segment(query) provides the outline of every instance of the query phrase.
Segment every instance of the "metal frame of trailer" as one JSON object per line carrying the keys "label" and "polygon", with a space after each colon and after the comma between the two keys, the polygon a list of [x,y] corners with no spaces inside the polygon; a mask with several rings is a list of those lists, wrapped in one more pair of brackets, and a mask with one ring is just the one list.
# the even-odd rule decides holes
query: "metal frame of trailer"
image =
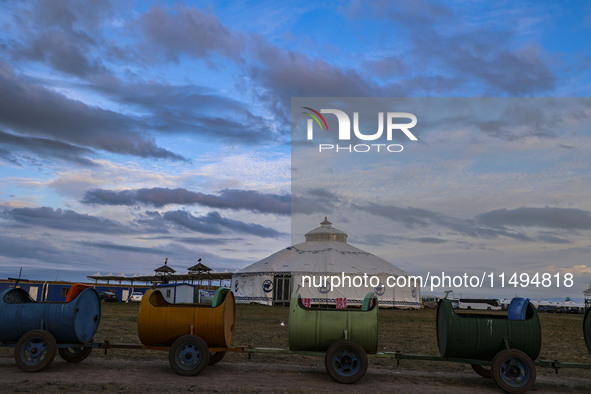
{"label": "metal frame of trailer", "polygon": [[[493,362],[479,359],[457,358],[450,358],[434,355],[410,354],[398,351],[394,352],[378,352],[374,354],[367,354],[367,358],[386,358],[394,360],[399,364],[401,360],[413,360],[428,361],[460,363],[485,366],[491,366]],[[103,349],[106,354],[109,349],[156,350],[165,351],[169,351],[172,346],[147,345],[132,343],[112,343],[108,340],[101,342],[93,342],[84,344],[76,343],[62,343],[56,344],[56,349],[79,349],[83,348],[96,349]],[[327,352],[317,351],[308,351],[292,350],[281,348],[271,348],[244,346],[235,346],[233,347],[208,347],[209,353],[228,352],[252,354],[289,354],[309,356],[325,356]],[[557,370],[564,368],[570,368],[591,369],[591,363],[586,363],[566,362],[558,360],[538,359],[532,361],[536,367],[549,368]],[[8,347],[15,348],[17,343],[4,343],[0,342],[0,347]]]}
{"label": "metal frame of trailer", "polygon": [[[398,366],[402,360],[414,360],[470,364],[476,373],[486,378],[492,378],[501,389],[510,393],[522,393],[531,390],[535,382],[535,367],[552,368],[557,372],[561,368],[591,369],[591,363],[576,363],[541,359],[533,361],[524,353],[518,350],[509,348],[500,351],[492,361],[477,359],[450,357],[431,355],[409,354],[398,352],[379,352],[372,354],[367,354],[361,351],[361,355],[352,356],[347,350],[344,355],[333,352],[292,350],[280,348],[270,348],[237,346],[225,348],[209,348],[209,354],[215,354],[229,352],[244,353],[249,355],[256,354],[290,354],[325,358],[325,366],[328,372],[337,382],[350,383],[350,379],[358,380],[364,376],[366,370],[361,362],[358,369],[351,363],[355,357],[362,358],[388,358],[396,361]],[[167,347],[102,343],[99,347],[106,349],[115,348],[139,349],[146,348],[170,351],[169,361],[174,370],[175,359],[173,355],[174,351]],[[343,364],[335,367],[335,360]],[[195,373],[189,373],[194,376],[199,373],[201,369]],[[209,362],[208,365],[214,365],[218,360],[214,363]],[[529,370],[523,370],[525,365]]]}

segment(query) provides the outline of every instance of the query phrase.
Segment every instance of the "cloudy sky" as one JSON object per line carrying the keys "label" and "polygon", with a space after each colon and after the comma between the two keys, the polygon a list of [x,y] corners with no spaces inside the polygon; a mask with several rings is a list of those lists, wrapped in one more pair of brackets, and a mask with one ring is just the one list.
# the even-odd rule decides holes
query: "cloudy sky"
{"label": "cloudy sky", "polygon": [[[92,273],[149,273],[168,257],[171,266],[182,271],[200,259],[214,269],[235,271],[291,244],[291,97],[587,97],[591,83],[591,7],[585,2],[494,2],[429,2],[417,1],[288,2],[10,1],[3,2],[0,38],[0,277],[16,276],[21,266],[25,278],[79,280]],[[549,122],[516,129],[484,114],[478,128],[466,128],[449,118],[450,128],[425,131],[421,142],[398,159],[406,177],[404,198],[378,200],[370,198],[359,177],[344,193],[336,189],[304,188],[314,200],[306,229],[313,229],[327,214],[336,226],[350,233],[350,242],[381,256],[412,273],[440,264],[461,271],[468,260],[499,264],[502,246],[516,251],[506,264],[527,260],[527,270],[538,267],[576,270],[577,295],[591,282],[590,205],[588,201],[590,137],[582,127],[590,114],[581,98],[577,112],[556,111]],[[344,212],[353,207],[392,222],[367,231]],[[511,153],[491,157],[490,150],[506,151]],[[293,234],[294,241],[302,241],[299,227]]]}
{"label": "cloudy sky", "polygon": [[[569,296],[580,298],[590,282],[591,186],[591,100],[587,98],[533,98],[529,97],[467,98],[299,98],[292,102],[294,125],[292,153],[292,223],[294,237],[301,238],[315,217],[327,211],[334,225],[348,233],[350,243],[371,251],[412,274],[487,277],[486,285],[473,289],[447,285],[446,289],[457,287],[455,295],[484,294],[497,297],[525,296],[547,298]],[[402,111],[414,114],[419,122],[410,130],[418,141],[411,141],[401,131],[392,132],[392,140],[339,140],[337,117],[329,113],[324,115],[328,129],[322,129],[313,121],[313,141],[307,139],[307,123],[310,117],[303,108],[338,109],[349,114],[358,113],[359,127],[365,137],[376,133],[378,112]],[[517,289],[508,282],[515,272],[518,279]],[[564,282],[565,274],[571,274],[574,282]],[[381,152],[376,150],[376,142],[382,144]],[[544,276],[548,279],[544,284],[538,283]],[[391,153],[384,147],[392,144]]]}

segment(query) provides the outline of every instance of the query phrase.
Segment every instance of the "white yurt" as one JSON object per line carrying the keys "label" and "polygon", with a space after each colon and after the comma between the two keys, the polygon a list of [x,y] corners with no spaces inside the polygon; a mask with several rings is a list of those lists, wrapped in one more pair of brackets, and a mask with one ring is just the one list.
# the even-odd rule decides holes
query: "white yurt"
{"label": "white yurt", "polygon": [[258,303],[268,305],[289,303],[291,292],[298,290],[305,301],[311,304],[333,304],[339,306],[360,306],[366,294],[370,291],[377,293],[381,307],[420,308],[420,286],[407,279],[409,274],[381,258],[352,246],[347,243],[347,234],[337,229],[326,218],[319,227],[305,234],[306,241],[283,249],[249,266],[232,276],[232,287],[237,303]]}

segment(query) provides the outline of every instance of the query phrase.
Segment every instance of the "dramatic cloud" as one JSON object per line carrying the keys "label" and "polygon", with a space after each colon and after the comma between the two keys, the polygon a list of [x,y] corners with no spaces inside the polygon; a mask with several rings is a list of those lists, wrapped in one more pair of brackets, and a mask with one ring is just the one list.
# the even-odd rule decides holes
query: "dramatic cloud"
{"label": "dramatic cloud", "polygon": [[[52,31],[35,37],[28,48],[24,49],[17,53],[15,53],[16,57],[25,57],[31,60],[42,62],[46,62],[52,65],[55,69],[65,73],[81,77],[89,77],[107,73],[107,69],[96,59],[93,61],[88,58],[88,44],[92,43],[92,38],[84,34],[84,39],[80,39],[80,34],[74,35],[66,32]],[[79,45],[82,43],[87,45]]]}
{"label": "dramatic cloud", "polygon": [[47,64],[60,72],[80,77],[91,78],[108,72],[100,57],[100,38],[99,29],[107,17],[112,16],[115,11],[110,1],[91,1],[91,2],[42,0],[28,3],[20,3],[18,12],[19,17],[12,20],[22,39],[10,41],[8,47],[12,57],[20,61],[27,60]]}
{"label": "dramatic cloud", "polygon": [[51,139],[30,137],[23,137],[0,131],[0,146],[6,147],[0,150],[0,157],[6,160],[20,165],[24,161],[28,161],[28,157],[23,158],[22,152],[27,152],[35,157],[42,157],[60,161],[71,162],[78,165],[89,166],[95,166],[97,164],[83,156],[89,155],[93,155],[94,151]]}
{"label": "dramatic cloud", "polygon": [[365,206],[357,206],[355,207],[377,216],[382,216],[401,223],[407,227],[426,226],[430,224],[436,224],[449,223],[452,219],[428,210],[417,208],[405,208],[375,204],[370,204]]}
{"label": "dramatic cloud", "polygon": [[[451,92],[468,92],[459,95],[472,95],[473,86],[479,86],[485,93],[492,92],[496,95],[531,95],[554,90],[557,78],[549,66],[543,50],[534,44],[515,47],[517,36],[492,25],[480,26],[472,23],[446,5],[432,2],[418,2],[414,4],[404,1],[389,2],[375,1],[362,4],[353,1],[343,13],[347,15],[354,15],[352,25],[363,22],[368,17],[393,25],[393,34],[382,38],[386,44],[379,52],[379,57],[364,56],[363,52],[348,54],[347,61],[331,61],[278,47],[260,37],[255,37],[249,42],[257,62],[247,69],[249,77],[264,89],[257,89],[258,97],[286,123],[290,120],[286,113],[292,97],[317,97],[416,96],[428,91],[430,95],[447,95]],[[387,44],[389,39],[397,44],[402,41],[404,45]]]}
{"label": "dramatic cloud", "polygon": [[[146,272],[161,264],[165,256],[190,266],[199,256],[216,262],[211,266],[241,268],[285,246],[290,225],[294,233],[308,230],[326,216],[360,240],[417,271],[428,268],[429,260],[452,270],[497,261],[502,250],[505,262],[527,260],[543,268],[550,265],[581,266],[588,260],[587,233],[591,225],[589,204],[589,107],[588,92],[591,81],[587,57],[588,10],[576,3],[566,8],[555,4],[505,2],[493,7],[481,2],[380,0],[333,3],[296,1],[282,6],[271,2],[156,2],[97,0],[3,1],[0,16],[0,206],[0,276],[13,275],[16,264],[51,279],[69,270],[74,281],[97,271]],[[345,162],[323,175],[324,160],[305,160],[313,169],[304,176],[313,181],[291,195],[272,191],[289,189],[289,159],[289,135],[292,97],[413,97],[421,108],[417,132],[420,142],[391,157],[384,172],[369,162],[359,165],[344,151]],[[307,167],[297,162],[291,164],[294,185]],[[438,109],[423,101],[424,97],[447,97]],[[362,109],[356,108],[363,117],[362,129],[376,127]],[[299,225],[291,213],[306,215],[306,224]],[[572,209],[516,207],[557,205]],[[573,100],[551,99],[552,95],[576,96]],[[578,283],[584,283],[590,274],[582,269]],[[488,97],[514,96],[500,103]],[[469,104],[448,97],[471,97]],[[541,96],[524,105],[524,96]]]}
{"label": "dramatic cloud", "polygon": [[[507,237],[522,241],[532,241],[532,238],[520,232],[515,231],[511,229],[495,227],[475,220],[467,219],[458,219],[450,216],[427,210],[413,207],[403,208],[394,206],[375,204],[370,204],[363,206],[355,206],[360,210],[369,212],[374,215],[390,219],[412,229],[431,226],[441,226],[461,235],[477,238],[495,238],[501,236]],[[433,239],[427,238],[427,242]]]}
{"label": "dramatic cloud", "polygon": [[569,230],[586,230],[591,229],[591,212],[572,208],[566,208],[548,207],[542,208],[523,207],[512,210],[502,209],[492,211],[478,215],[476,219],[485,224],[492,226],[538,227]]}
{"label": "dramatic cloud", "polygon": [[138,22],[146,37],[146,44],[152,48],[157,48],[170,60],[178,61],[180,56],[184,54],[200,58],[209,56],[211,54],[220,54],[234,60],[238,60],[244,40],[240,34],[234,33],[224,26],[214,14],[205,13],[198,9],[177,4],[173,9],[166,9],[156,5],[151,8],[139,18]]}
{"label": "dramatic cloud", "polygon": [[57,230],[94,233],[115,234],[129,233],[130,229],[114,221],[86,214],[81,214],[71,210],[54,209],[49,207],[42,207],[38,208],[24,208],[4,209],[1,213],[0,218],[11,221],[16,224],[37,227],[45,227]]}
{"label": "dramatic cloud", "polygon": [[409,242],[413,242],[425,244],[441,244],[449,242],[449,240],[439,238],[431,237],[420,237],[416,238],[410,237],[389,235],[379,234],[369,234],[359,241],[359,243],[374,246],[393,245],[397,245],[404,244]]}
{"label": "dramatic cloud", "polygon": [[[388,218],[405,226],[412,229],[434,226],[441,226],[456,233],[475,238],[494,238],[502,236],[512,238],[521,241],[530,242],[534,241],[552,244],[568,244],[573,242],[559,234],[548,232],[540,232],[536,235],[527,235],[516,228],[539,227],[557,230],[591,230],[591,212],[570,208],[532,208],[524,207],[512,210],[500,209],[477,215],[475,219],[458,219],[432,211],[410,207],[404,208],[393,206],[374,204],[356,207],[374,215]],[[442,239],[432,237],[412,238],[406,237],[403,239],[426,243],[437,243],[446,242]],[[374,238],[378,244],[385,244],[388,239]]]}
{"label": "dramatic cloud", "polygon": [[231,238],[209,237],[189,237],[167,236],[154,236],[152,237],[141,237],[141,239],[148,240],[174,240],[180,242],[184,244],[193,245],[225,245],[234,244],[244,240],[240,238]]}
{"label": "dramatic cloud", "polygon": [[52,244],[44,240],[37,239],[35,243],[35,247],[31,247],[31,243],[30,239],[23,237],[14,237],[0,234],[0,245],[3,245],[0,249],[0,255],[11,260],[18,259],[38,259],[42,261],[57,261],[58,257],[61,256],[62,252],[59,247]]}
{"label": "dramatic cloud", "polygon": [[[469,5],[463,4],[461,12],[453,4],[422,1],[415,2],[379,0],[367,3],[353,2],[340,10],[353,20],[371,18],[389,22],[401,31],[396,37],[397,44],[403,36],[404,48],[395,47],[400,56],[391,56],[369,62],[365,65],[384,78],[388,75],[384,66],[388,64],[391,77],[408,92],[430,91],[438,94],[476,84],[496,94],[507,95],[533,95],[540,92],[551,91],[555,88],[557,78],[549,66],[543,49],[534,44],[526,43],[516,47],[517,36],[508,26],[514,27],[536,10],[530,7],[526,10],[518,8],[503,14],[504,23],[476,23],[482,11],[476,3]],[[414,64],[421,65],[422,72],[415,72]],[[410,72],[405,72],[407,63],[411,65]],[[424,70],[433,70],[430,75]],[[402,56],[405,62],[399,61]]]}
{"label": "dramatic cloud", "polygon": [[541,92],[554,90],[555,85],[555,77],[538,52],[533,48],[516,49],[512,51],[507,49],[510,40],[502,34],[498,35],[488,31],[477,34],[466,33],[452,37],[428,29],[411,35],[417,51],[428,51],[438,61],[448,69],[461,71],[459,79],[466,83],[471,80],[479,82],[492,91],[505,95],[531,95]]}
{"label": "dramatic cloud", "polygon": [[270,107],[285,123],[289,125],[289,113],[291,97],[312,97],[316,96],[335,97],[343,97],[392,95],[396,96],[403,92],[390,90],[386,94],[386,90],[371,81],[360,76],[357,71],[351,68],[342,68],[334,66],[322,59],[313,59],[303,54],[284,50],[273,46],[263,41],[259,41],[256,45],[256,56],[260,59],[261,65],[249,69],[249,76],[265,89],[259,93],[260,99],[267,103]]}
{"label": "dramatic cloud", "polygon": [[316,213],[316,212],[326,215],[331,213],[342,203],[342,199],[336,194],[323,189],[307,189],[302,195],[292,194],[291,201],[292,199],[292,214],[299,213]]}
{"label": "dramatic cloud", "polygon": [[[109,96],[116,103],[133,105],[134,111],[143,113],[143,119],[123,119],[124,124],[117,127],[119,133],[132,122],[141,126],[132,132],[150,130],[168,133],[196,133],[218,139],[231,139],[248,145],[275,139],[272,122],[247,110],[249,105],[205,87],[192,84],[175,86],[152,80],[145,82],[136,79],[130,80],[117,74],[121,62],[140,65],[168,62],[179,63],[185,55],[197,58],[207,58],[210,63],[212,55],[219,54],[233,61],[239,61],[241,48],[244,44],[243,34],[232,32],[222,24],[214,14],[204,12],[196,8],[179,5],[169,8],[154,6],[144,13],[120,16],[125,7],[115,7],[109,2],[96,4],[96,12],[88,12],[88,4],[72,1],[56,3],[49,1],[39,1],[32,5],[22,5],[18,11],[22,17],[7,25],[20,32],[19,39],[7,41],[5,45],[14,59],[46,64],[63,73],[86,80],[85,89]],[[111,29],[124,29],[129,41],[113,40]],[[151,156],[131,149],[130,155]],[[139,145],[145,136],[141,133],[137,137]],[[106,150],[118,152],[119,150],[102,146]],[[120,20],[131,19],[122,26]],[[121,147],[127,152],[131,147]]]}
{"label": "dramatic cloud", "polygon": [[165,254],[169,251],[165,248],[149,247],[141,247],[126,245],[116,244],[109,242],[87,242],[81,241],[75,243],[85,247],[91,247],[112,250],[118,251],[138,253],[151,254]]}
{"label": "dramatic cloud", "polygon": [[153,81],[142,83],[127,83],[115,78],[103,78],[94,88],[115,102],[125,104],[147,115],[143,118],[146,126],[158,133],[196,135],[221,141],[231,141],[249,145],[261,143],[270,143],[281,137],[276,131],[271,121],[260,115],[253,113],[249,104],[228,97],[214,89],[208,87],[195,85],[171,85]]}
{"label": "dramatic cloud", "polygon": [[[145,229],[157,230],[164,234],[176,230],[180,230],[183,234],[180,238],[185,239],[188,244],[204,244],[204,239],[191,237],[187,237],[186,230],[205,234],[216,235],[221,235],[229,233],[248,234],[260,237],[269,238],[280,238],[286,235],[274,229],[253,223],[248,223],[223,217],[217,212],[211,212],[202,216],[196,216],[185,210],[176,210],[161,213],[154,211],[146,211],[140,217],[135,220],[135,223]],[[159,238],[157,239],[173,239],[169,237]],[[211,244],[220,244],[214,240]],[[174,239],[178,239],[179,237],[175,235]]]}
{"label": "dramatic cloud", "polygon": [[407,72],[409,67],[404,61],[404,57],[402,56],[390,56],[386,57],[376,60],[371,60],[366,62],[364,66],[369,72],[379,77],[389,77],[393,75],[400,75]]}
{"label": "dramatic cloud", "polygon": [[542,233],[538,235],[538,240],[545,243],[554,244],[569,244],[573,243],[573,242],[567,239],[556,236],[552,234],[546,234]]}
{"label": "dramatic cloud", "polygon": [[187,205],[197,204],[214,208],[224,208],[237,210],[241,209],[264,213],[272,213],[284,215],[290,214],[290,197],[287,193],[282,195],[274,194],[264,194],[251,190],[242,190],[228,189],[220,191],[218,195],[214,195],[191,191],[180,188],[174,189],[160,188],[117,191],[98,189],[87,191],[82,202],[86,204],[109,205],[124,205],[147,204],[159,207],[172,204]]}
{"label": "dramatic cloud", "polygon": [[211,212],[204,216],[197,217],[186,211],[179,210],[177,211],[170,211],[163,214],[162,217],[165,221],[173,223],[181,227],[194,231],[207,234],[221,234],[226,230],[237,233],[249,234],[261,237],[274,238],[283,236],[284,235],[271,228],[252,223],[247,223],[222,217],[218,212]]}
{"label": "dramatic cloud", "polygon": [[[568,129],[575,123],[587,128],[591,114],[588,109],[590,101],[586,98],[576,99],[569,99],[549,97],[543,98],[534,98],[524,101],[518,98],[504,99],[502,109],[493,119],[483,111],[479,111],[478,116],[470,121],[477,129],[490,136],[510,141],[514,141],[530,137],[541,138],[558,138],[563,130]],[[479,104],[486,105],[487,101],[493,103],[493,99],[483,99]],[[561,144],[565,149],[573,149],[573,147]]]}
{"label": "dramatic cloud", "polygon": [[180,210],[176,211],[165,212],[162,216],[164,220],[194,231],[207,234],[220,234],[223,232],[219,224],[215,221],[213,216],[207,215],[209,216],[196,217],[185,211]]}
{"label": "dramatic cloud", "polygon": [[0,105],[0,125],[21,134],[31,134],[45,138],[55,139],[65,143],[93,149],[98,149],[110,152],[145,157],[179,160],[184,160],[182,157],[156,145],[155,141],[140,132],[142,122],[111,111],[89,106],[81,102],[70,99],[61,94],[49,90],[43,87],[26,81],[16,75],[9,66],[0,61],[0,95],[11,100],[1,100]]}

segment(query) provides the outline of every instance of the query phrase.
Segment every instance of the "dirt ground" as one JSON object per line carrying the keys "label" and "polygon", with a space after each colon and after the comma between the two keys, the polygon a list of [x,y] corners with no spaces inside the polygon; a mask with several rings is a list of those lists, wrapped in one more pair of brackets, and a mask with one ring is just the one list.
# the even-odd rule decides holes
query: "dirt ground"
{"label": "dirt ground", "polygon": [[[393,361],[391,368],[375,367],[371,363],[365,376],[355,384],[345,385],[334,382],[327,374],[321,360],[310,356],[310,365],[279,364],[247,359],[237,362],[224,360],[215,366],[208,367],[196,377],[183,377],[175,374],[165,360],[132,360],[107,357],[91,357],[78,364],[67,363],[57,356],[53,363],[43,371],[35,373],[24,372],[17,368],[13,358],[0,357],[0,392],[46,392],[50,391],[81,392],[167,392],[190,391],[225,392],[295,392],[302,391],[325,392],[358,392],[449,393],[500,392],[492,380],[482,378],[473,373],[455,371],[453,363],[442,363],[441,372],[397,369]],[[556,376],[538,376],[534,392],[591,392],[591,382],[586,378]]]}

